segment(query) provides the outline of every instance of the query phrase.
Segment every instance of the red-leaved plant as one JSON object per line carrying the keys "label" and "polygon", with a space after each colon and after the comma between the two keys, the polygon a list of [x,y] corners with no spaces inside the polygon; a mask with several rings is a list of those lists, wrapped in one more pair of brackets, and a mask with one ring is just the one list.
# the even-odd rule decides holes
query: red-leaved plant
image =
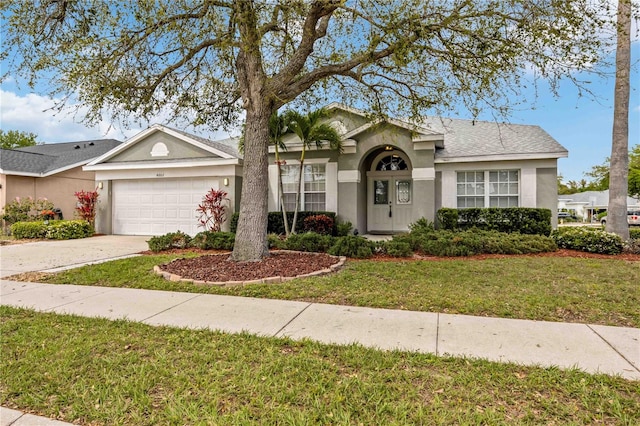
{"label": "red-leaved plant", "polygon": [[98,200],[99,195],[97,190],[92,191],[79,191],[74,193],[77,199],[77,205],[75,209],[77,215],[80,219],[85,220],[91,224],[92,228],[96,227],[95,226],[95,219]]}
{"label": "red-leaved plant", "polygon": [[204,228],[208,231],[219,232],[223,223],[226,219],[226,204],[228,200],[226,191],[222,190],[217,190],[212,188],[203,198],[202,203],[198,205],[196,210],[199,214],[198,220],[199,226]]}

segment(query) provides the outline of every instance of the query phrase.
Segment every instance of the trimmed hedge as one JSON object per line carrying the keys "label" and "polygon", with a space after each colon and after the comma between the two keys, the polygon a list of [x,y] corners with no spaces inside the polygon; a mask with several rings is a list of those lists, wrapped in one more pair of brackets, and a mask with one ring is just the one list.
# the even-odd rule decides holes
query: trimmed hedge
{"label": "trimmed hedge", "polygon": [[451,230],[464,230],[474,228],[510,233],[515,232],[522,234],[541,235],[548,236],[551,232],[551,209],[533,208],[513,207],[515,208],[469,208],[463,209],[441,208],[437,213],[437,224],[440,229]]}
{"label": "trimmed hedge", "polygon": [[[296,224],[297,229],[302,229],[305,219],[312,216],[323,215],[328,216],[333,222],[330,234],[334,236],[337,234],[336,223],[336,212],[312,211],[298,211],[297,226]],[[278,211],[274,212],[269,212],[268,215],[267,234],[271,234],[272,233],[281,235],[286,233],[285,232],[282,212]],[[236,233],[239,213],[237,212],[232,215],[230,223],[230,232]],[[287,212],[289,224],[292,223],[294,214],[293,212]]]}
{"label": "trimmed hedge", "polygon": [[54,220],[50,221],[18,222],[11,225],[11,232],[14,237],[18,239],[55,239],[59,240],[74,239],[89,237],[94,234],[94,230],[89,222],[82,220]]}
{"label": "trimmed hedge", "polygon": [[404,242],[414,251],[435,256],[468,256],[480,254],[522,254],[546,252],[551,252],[557,250],[556,244],[550,237],[538,235],[532,235],[483,230],[479,229],[471,229],[464,231],[455,231],[445,230],[414,232],[394,237],[393,241]]}
{"label": "trimmed hedge", "polygon": [[592,253],[609,254],[618,254],[622,252],[624,246],[623,241],[618,235],[597,229],[581,227],[564,227],[553,231],[551,236],[560,248],[578,250]]}
{"label": "trimmed hedge", "polygon": [[634,228],[630,228],[630,237],[631,239],[640,240],[640,227],[636,227]]}

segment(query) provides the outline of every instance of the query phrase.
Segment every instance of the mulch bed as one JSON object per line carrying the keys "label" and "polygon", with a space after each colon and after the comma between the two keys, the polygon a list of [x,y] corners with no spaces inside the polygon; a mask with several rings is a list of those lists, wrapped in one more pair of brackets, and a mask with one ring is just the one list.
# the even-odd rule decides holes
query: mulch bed
{"label": "mulch bed", "polygon": [[237,262],[229,260],[229,253],[219,254],[209,254],[193,258],[183,259],[177,259],[165,265],[160,265],[160,270],[188,279],[212,282],[237,281],[247,281],[271,277],[294,277],[329,268],[338,262],[338,258],[322,253],[280,252],[273,252],[260,262]]}

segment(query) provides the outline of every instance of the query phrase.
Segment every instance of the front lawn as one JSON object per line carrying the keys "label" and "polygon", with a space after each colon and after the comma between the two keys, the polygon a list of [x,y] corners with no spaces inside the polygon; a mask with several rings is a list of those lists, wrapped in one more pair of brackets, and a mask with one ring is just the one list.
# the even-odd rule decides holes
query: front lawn
{"label": "front lawn", "polygon": [[637,382],[606,376],[549,368],[545,369],[404,352],[383,352],[357,346],[330,346],[309,341],[297,342],[288,339],[262,338],[245,334],[230,335],[212,331],[154,327],[137,323],[42,313],[0,306],[0,405],[80,424],[164,425],[181,424],[243,425],[250,424],[310,424],[396,425],[419,424],[455,425],[502,424],[616,424],[625,425],[640,424],[640,390]]}
{"label": "front lawn", "polygon": [[199,286],[186,283],[170,282],[152,273],[153,265],[165,263],[180,256],[166,254],[130,258],[71,270],[42,278],[42,282],[123,287],[221,294],[396,309],[553,321],[578,322],[621,326],[640,327],[640,294],[637,284],[640,280],[640,263],[614,259],[519,256],[481,260],[466,259],[444,260],[402,260],[386,262],[376,260],[348,261],[344,269],[337,273],[322,277],[295,280],[283,283],[224,288]]}

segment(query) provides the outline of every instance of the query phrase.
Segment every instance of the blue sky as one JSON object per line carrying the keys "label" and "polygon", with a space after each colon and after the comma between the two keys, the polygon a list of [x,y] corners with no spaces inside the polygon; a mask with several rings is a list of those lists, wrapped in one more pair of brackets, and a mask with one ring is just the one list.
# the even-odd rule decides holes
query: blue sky
{"label": "blue sky", "polygon": [[[602,164],[611,152],[614,81],[613,77],[607,79],[592,77],[591,89],[598,99],[579,97],[576,89],[571,83],[561,84],[559,98],[554,98],[546,89],[539,90],[537,99],[530,98],[536,109],[523,107],[513,113],[509,120],[513,123],[539,125],[569,150],[569,159],[559,159],[559,172],[566,182],[570,180],[579,181],[595,165]],[[0,127],[4,130],[17,130],[36,133],[40,142],[52,143],[107,138],[126,139],[146,128],[148,124],[131,124],[129,129],[105,121],[94,127],[88,127],[80,123],[82,112],[75,114],[65,112],[57,113],[49,109],[54,104],[43,92],[29,91],[26,86],[10,78],[0,84]],[[635,65],[631,74],[632,87],[630,99],[629,146],[640,143],[640,53],[640,43],[637,39],[632,46],[632,61]],[[204,130],[181,127],[185,130],[213,139],[228,138],[229,134],[225,132],[208,132]],[[166,122],[166,118],[161,114],[149,124]],[[0,74],[7,71],[2,63]],[[461,110],[459,117],[468,118]]]}

